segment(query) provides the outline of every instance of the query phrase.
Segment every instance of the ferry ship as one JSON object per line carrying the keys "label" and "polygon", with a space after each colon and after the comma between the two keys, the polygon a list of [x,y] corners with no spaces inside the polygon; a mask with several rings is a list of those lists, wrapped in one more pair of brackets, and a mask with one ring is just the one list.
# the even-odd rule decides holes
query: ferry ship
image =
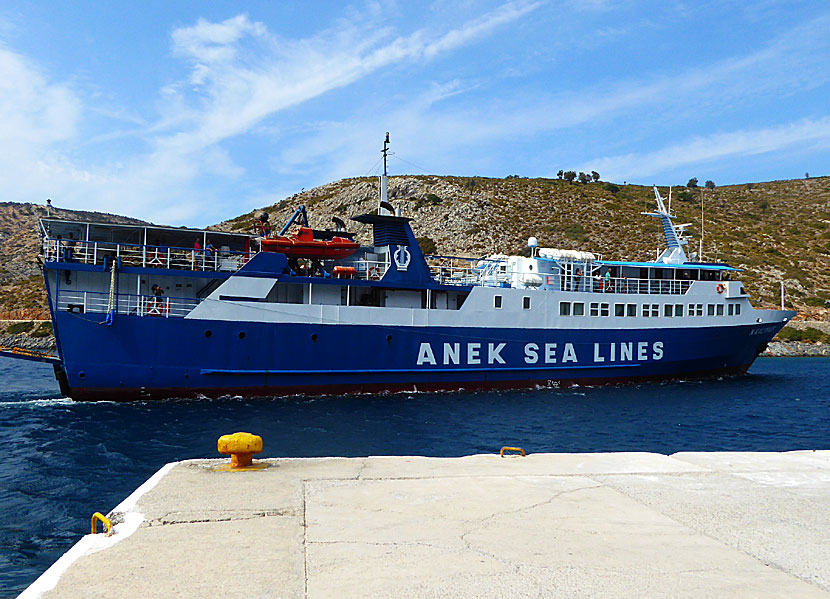
{"label": "ferry ship", "polygon": [[653,262],[605,260],[593,253],[540,247],[531,237],[529,256],[499,254],[478,258],[424,255],[407,218],[388,202],[386,169],[387,135],[377,211],[352,218],[353,226],[371,227],[372,245],[361,246],[338,218],[335,230],[313,230],[301,207],[277,235],[270,234],[265,214],[260,232],[247,234],[153,226],[120,225],[48,219],[41,220],[43,270],[58,353],[53,362],[63,393],[76,400],[123,400],[147,398],[290,395],[503,388],[644,381],[742,374],[795,312],[753,308],[736,269],[726,264],[689,261],[683,225],[677,225],[655,187],[656,211],[647,214],[660,220],[666,247]]}

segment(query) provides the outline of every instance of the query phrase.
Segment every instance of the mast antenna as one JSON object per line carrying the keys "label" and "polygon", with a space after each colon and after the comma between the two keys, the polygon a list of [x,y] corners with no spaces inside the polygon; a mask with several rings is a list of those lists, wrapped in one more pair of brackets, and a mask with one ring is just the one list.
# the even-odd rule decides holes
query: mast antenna
{"label": "mast antenna", "polygon": [[386,132],[386,134],[383,149],[382,151],[384,168],[383,175],[387,177],[387,158],[388,148],[390,141],[389,136],[389,132]]}
{"label": "mast antenna", "polygon": [[380,179],[380,197],[378,210],[378,214],[382,215],[388,212],[392,214],[388,209],[384,207],[384,204],[388,205],[387,157],[389,142],[389,132],[386,132],[385,140],[382,151],[383,161],[383,173]]}
{"label": "mast antenna", "polygon": [[703,252],[704,230],[704,212],[703,193],[701,189],[700,193],[701,197],[701,232],[699,244],[699,251],[698,260],[703,263]]}

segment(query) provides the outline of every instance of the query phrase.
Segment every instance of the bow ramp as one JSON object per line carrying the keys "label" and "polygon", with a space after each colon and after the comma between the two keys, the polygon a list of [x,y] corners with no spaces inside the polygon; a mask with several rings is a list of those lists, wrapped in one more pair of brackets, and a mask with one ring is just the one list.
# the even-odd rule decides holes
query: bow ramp
{"label": "bow ramp", "polygon": [[58,365],[62,363],[61,359],[52,352],[43,351],[20,347],[12,346],[6,346],[0,345],[0,356],[31,361],[43,362]]}

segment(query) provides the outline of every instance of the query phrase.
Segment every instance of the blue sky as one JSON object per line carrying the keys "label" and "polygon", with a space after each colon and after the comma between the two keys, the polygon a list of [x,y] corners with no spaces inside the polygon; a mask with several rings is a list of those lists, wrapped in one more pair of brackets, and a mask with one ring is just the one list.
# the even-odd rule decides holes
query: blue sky
{"label": "blue sky", "polygon": [[759,0],[754,2],[594,0],[486,2],[308,2],[0,3],[0,201],[43,202],[48,197],[62,207],[111,211],[172,224],[207,225],[339,178],[375,174],[384,132],[392,137],[391,173],[551,177],[560,169],[597,170],[605,181],[683,185],[691,176],[724,184],[828,174],[830,146],[830,7],[826,2]]}

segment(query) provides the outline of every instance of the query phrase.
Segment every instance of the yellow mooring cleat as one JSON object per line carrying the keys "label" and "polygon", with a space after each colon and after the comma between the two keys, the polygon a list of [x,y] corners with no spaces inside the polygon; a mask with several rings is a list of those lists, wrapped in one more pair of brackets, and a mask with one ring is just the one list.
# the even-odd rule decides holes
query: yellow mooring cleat
{"label": "yellow mooring cleat", "polygon": [[237,432],[237,433],[221,436],[218,440],[217,447],[220,454],[231,455],[231,469],[244,468],[251,466],[252,462],[252,455],[261,452],[263,447],[262,437],[245,432]]}

